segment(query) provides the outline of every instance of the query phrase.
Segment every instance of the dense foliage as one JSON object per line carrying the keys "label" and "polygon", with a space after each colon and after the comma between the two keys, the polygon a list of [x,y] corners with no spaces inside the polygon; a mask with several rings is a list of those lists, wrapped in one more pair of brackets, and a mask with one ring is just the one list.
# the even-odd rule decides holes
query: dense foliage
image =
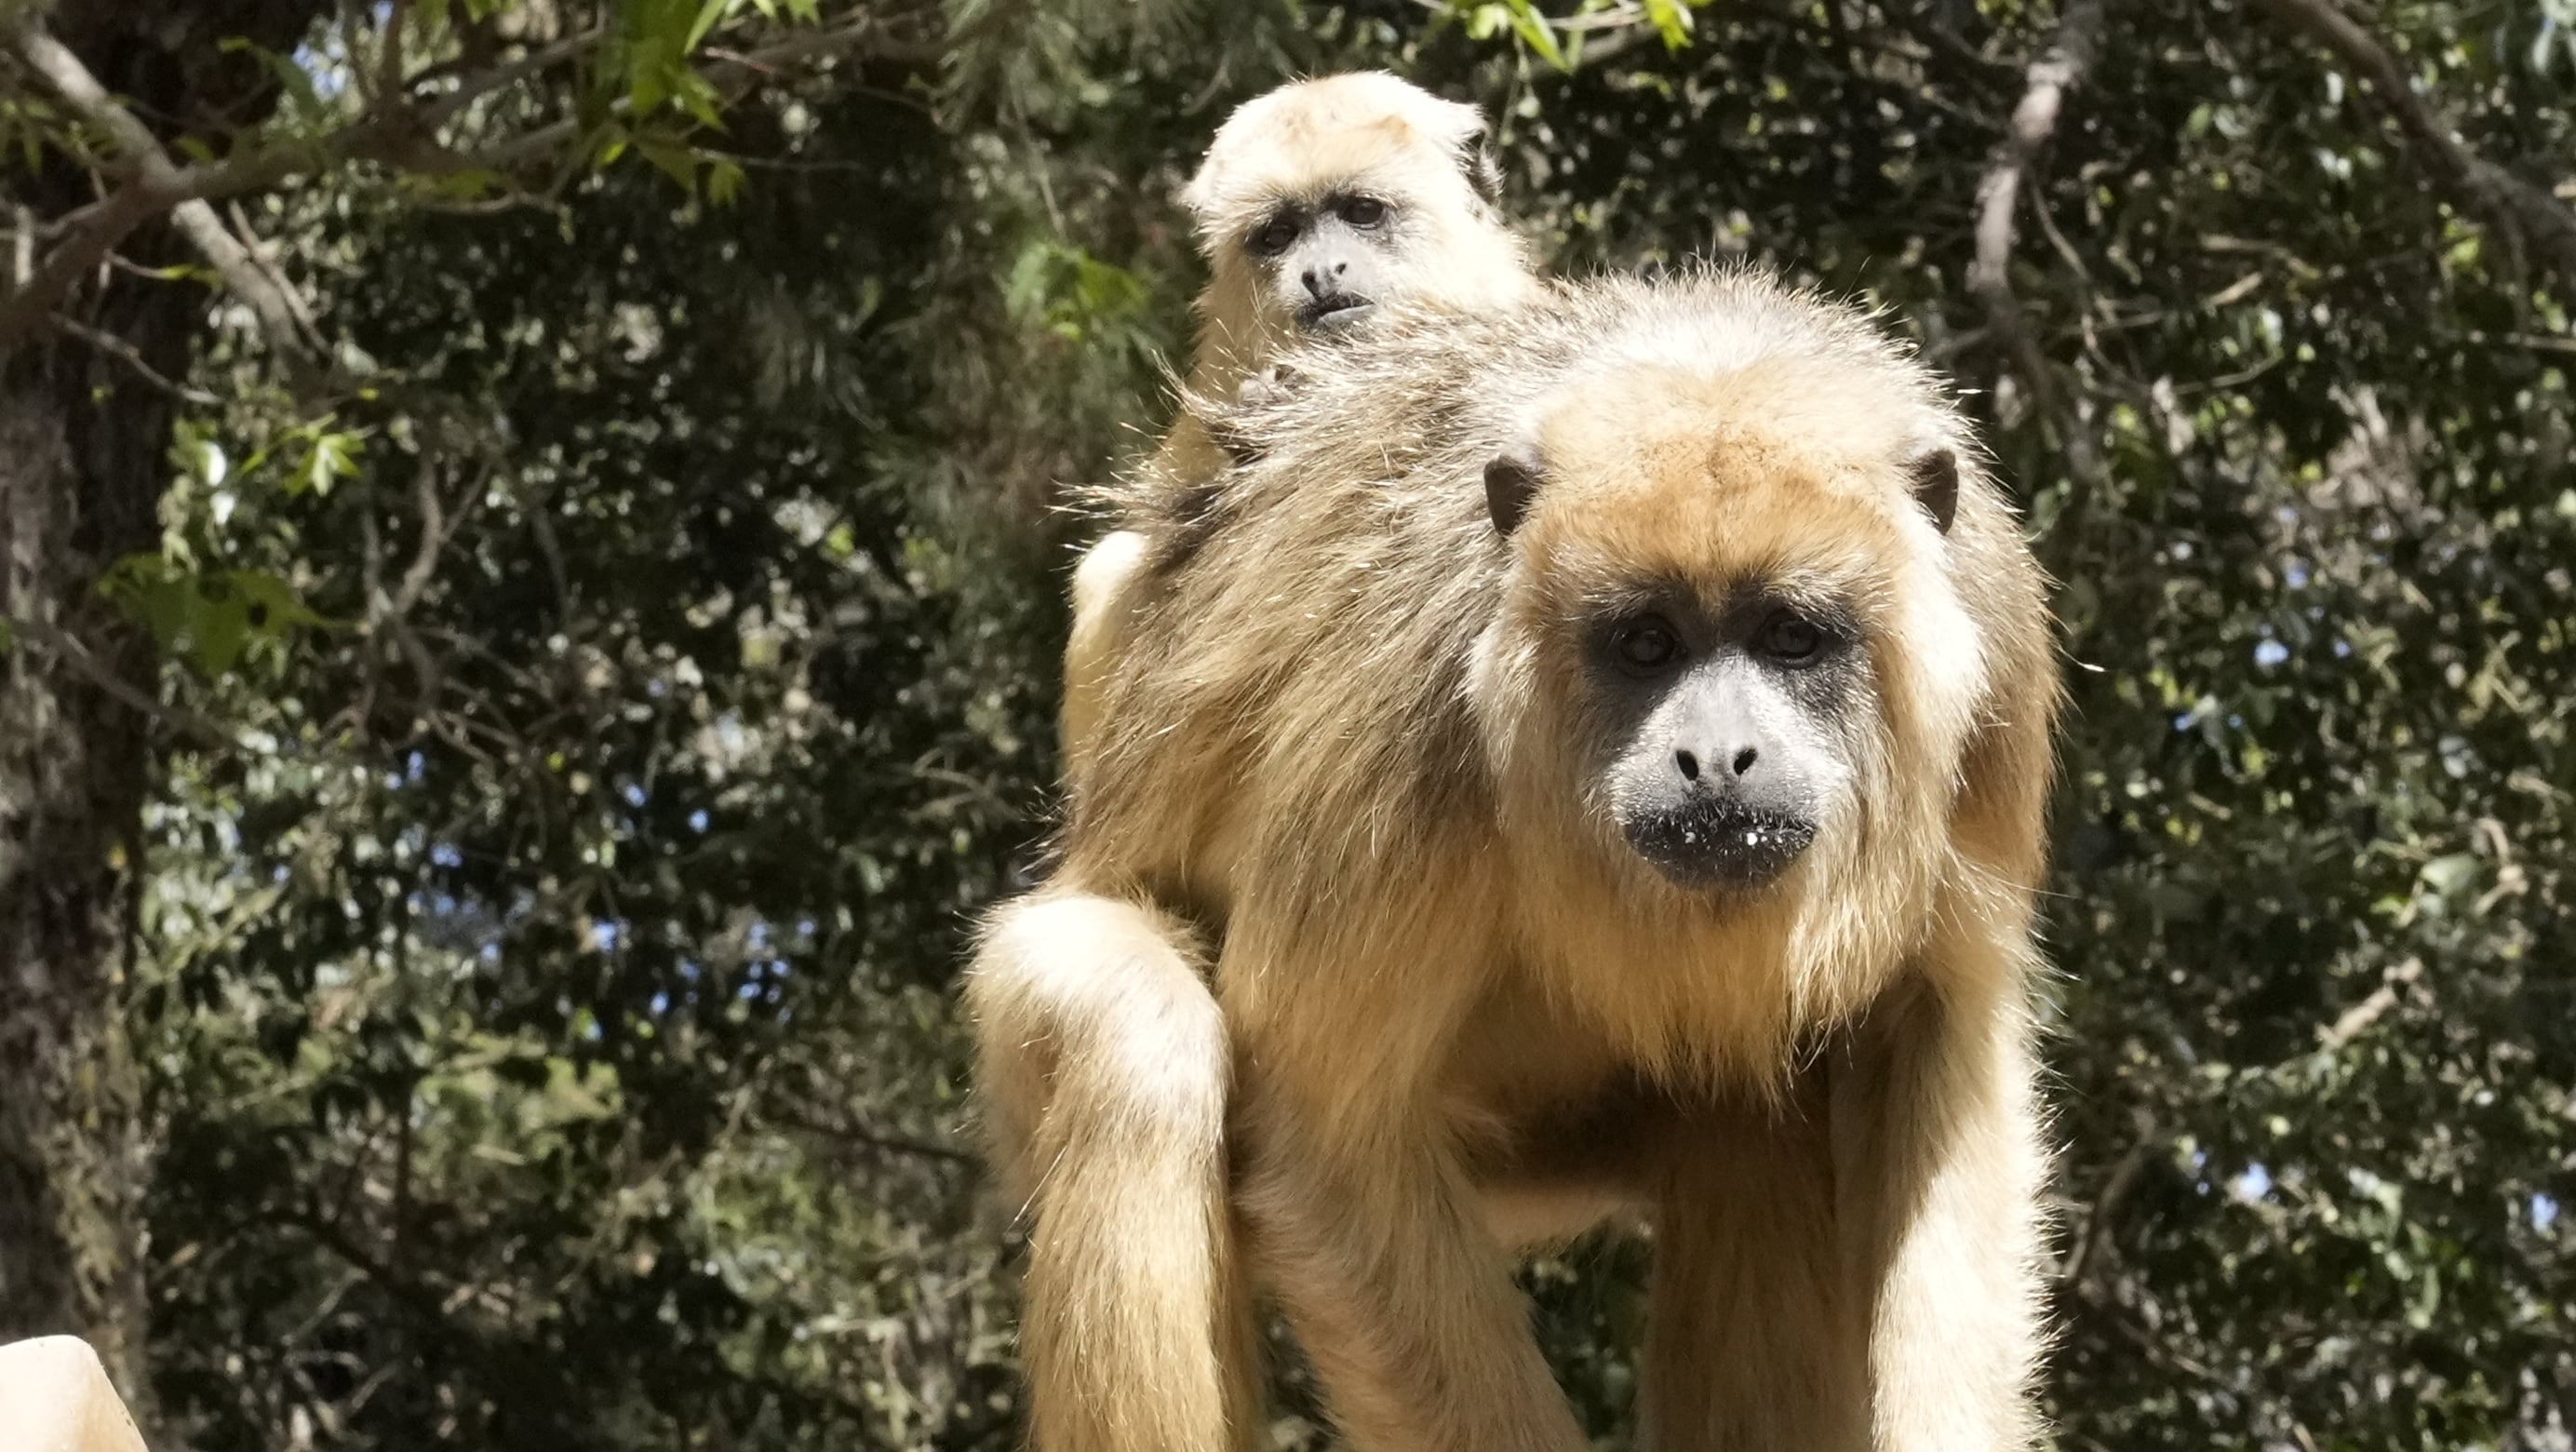
{"label": "dense foliage", "polygon": [[[2576,200],[2576,11],[2538,6],[1943,0],[1547,5],[1028,6],[961,0],[939,16],[886,14],[890,42],[720,96],[722,124],[636,134],[544,179],[328,167],[241,204],[312,315],[320,364],[285,361],[253,310],[217,302],[185,378],[121,377],[173,409],[158,544],[115,565],[108,589],[163,648],[124,998],[150,1129],[151,1372],[165,1423],[200,1447],[1011,1446],[1011,1210],[981,1193],[952,988],[962,930],[1045,825],[1065,549],[1087,526],[1055,507],[1161,423],[1198,273],[1172,193],[1224,109],[1296,72],[1383,65],[1489,110],[1516,218],[1563,271],[1738,258],[1879,302],[1966,386],[2056,576],[2071,691],[2049,926],[2065,1227],[2050,1399],[2068,1448],[2564,1448],[2576,1379],[2567,1229],[2576,1037],[2568,864],[2576,859],[2574,251],[2549,228]],[[1598,1433],[1624,1446],[1640,1252],[1604,1244],[1532,1271],[1545,1336]],[[327,23],[282,62],[327,113],[353,60]],[[534,54],[574,8],[528,3],[500,56]]]}

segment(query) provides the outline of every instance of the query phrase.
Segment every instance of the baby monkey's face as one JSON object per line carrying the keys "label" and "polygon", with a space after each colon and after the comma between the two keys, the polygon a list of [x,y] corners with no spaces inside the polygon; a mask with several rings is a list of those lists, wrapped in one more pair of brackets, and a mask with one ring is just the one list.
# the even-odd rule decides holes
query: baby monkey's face
{"label": "baby monkey's face", "polygon": [[1359,321],[1387,296],[1390,283],[1400,275],[1401,210],[1395,203],[1362,191],[1344,189],[1310,199],[1287,200],[1277,204],[1243,242],[1247,257],[1265,272],[1272,303],[1304,332],[1332,331]]}

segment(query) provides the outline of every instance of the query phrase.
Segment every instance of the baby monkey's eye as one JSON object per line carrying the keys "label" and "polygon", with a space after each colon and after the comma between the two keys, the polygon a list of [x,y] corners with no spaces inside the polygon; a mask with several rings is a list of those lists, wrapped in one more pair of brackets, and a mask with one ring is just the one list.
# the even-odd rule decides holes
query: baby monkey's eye
{"label": "baby monkey's eye", "polygon": [[1681,654],[1681,644],[1672,629],[1659,618],[1647,617],[1621,624],[1614,632],[1610,644],[1619,661],[1630,670],[1644,672],[1658,670],[1674,662]]}
{"label": "baby monkey's eye", "polygon": [[1372,227],[1384,222],[1388,209],[1382,200],[1366,196],[1351,196],[1340,203],[1339,213],[1343,220],[1354,227]]}
{"label": "baby monkey's eye", "polygon": [[1802,665],[1813,661],[1826,646],[1826,635],[1821,627],[1791,611],[1781,611],[1770,617],[1761,627],[1754,641],[1756,651],[1782,664]]}
{"label": "baby monkey's eye", "polygon": [[1276,215],[1252,234],[1248,246],[1256,256],[1273,256],[1283,251],[1295,241],[1303,229],[1298,218],[1291,213],[1283,212]]}

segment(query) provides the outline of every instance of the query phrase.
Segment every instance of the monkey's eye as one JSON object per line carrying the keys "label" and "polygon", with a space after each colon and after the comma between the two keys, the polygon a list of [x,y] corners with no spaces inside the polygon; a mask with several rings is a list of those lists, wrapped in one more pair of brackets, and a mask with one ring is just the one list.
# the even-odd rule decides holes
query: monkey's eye
{"label": "monkey's eye", "polygon": [[1683,653],[1680,641],[1668,625],[1658,618],[1646,617],[1621,624],[1611,636],[1610,645],[1620,664],[1629,670],[1642,673],[1659,670],[1673,663]]}
{"label": "monkey's eye", "polygon": [[1813,622],[1789,611],[1782,611],[1773,615],[1762,625],[1754,641],[1755,650],[1779,664],[1795,666],[1811,663],[1821,654],[1827,643],[1825,631]]}
{"label": "monkey's eye", "polygon": [[1248,246],[1255,255],[1267,257],[1278,254],[1295,242],[1302,229],[1297,218],[1287,212],[1275,216],[1252,234]]}
{"label": "monkey's eye", "polygon": [[1385,220],[1388,209],[1384,201],[1368,196],[1353,196],[1343,200],[1339,208],[1339,213],[1343,220],[1352,226],[1364,228],[1376,226]]}

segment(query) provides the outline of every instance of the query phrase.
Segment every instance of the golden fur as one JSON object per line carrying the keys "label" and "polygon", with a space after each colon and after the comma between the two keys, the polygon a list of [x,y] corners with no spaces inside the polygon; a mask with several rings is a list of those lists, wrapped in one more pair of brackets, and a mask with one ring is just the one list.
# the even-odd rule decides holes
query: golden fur
{"label": "golden fur", "polygon": [[[1363,349],[1301,349],[1297,396],[1226,417],[1261,453],[1218,483],[1216,528],[1192,550],[1150,562],[1055,881],[997,915],[972,979],[990,1080],[1053,1074],[1058,1117],[1079,1069],[1087,1107],[1031,1159],[1046,1179],[1028,1315],[1037,1440],[1049,1452],[1240,1446],[1253,1429],[1240,1261],[1280,1294],[1354,1447],[1569,1450],[1584,1444],[1529,1335],[1503,1239],[1567,1234],[1617,1208],[1652,1220],[1658,1264],[1642,1416],[1656,1448],[1999,1450],[2031,1445],[2043,1154],[2031,1079],[2032,914],[2057,686],[2038,571],[1937,383],[1858,314],[1739,275],[1557,289],[1532,305],[1483,316],[1415,313]],[[1866,687],[1818,839],[1780,881],[1745,898],[1674,888],[1625,847],[1596,789],[1599,723],[1571,639],[1590,614],[1650,584],[1716,593],[1752,577],[1845,600],[1863,623]],[[1218,932],[1213,1016],[1176,990],[1096,1043],[1045,1012],[1046,964],[1086,934],[1147,982],[1196,983],[1198,939],[1154,903],[1181,904]],[[1520,531],[1505,540],[1489,521],[1478,471],[1534,428],[1549,472]],[[1908,462],[1944,446],[1963,459],[1956,521],[1944,535],[1909,494]],[[1237,1166],[1231,1198],[1212,1124],[1221,1119]]]}

